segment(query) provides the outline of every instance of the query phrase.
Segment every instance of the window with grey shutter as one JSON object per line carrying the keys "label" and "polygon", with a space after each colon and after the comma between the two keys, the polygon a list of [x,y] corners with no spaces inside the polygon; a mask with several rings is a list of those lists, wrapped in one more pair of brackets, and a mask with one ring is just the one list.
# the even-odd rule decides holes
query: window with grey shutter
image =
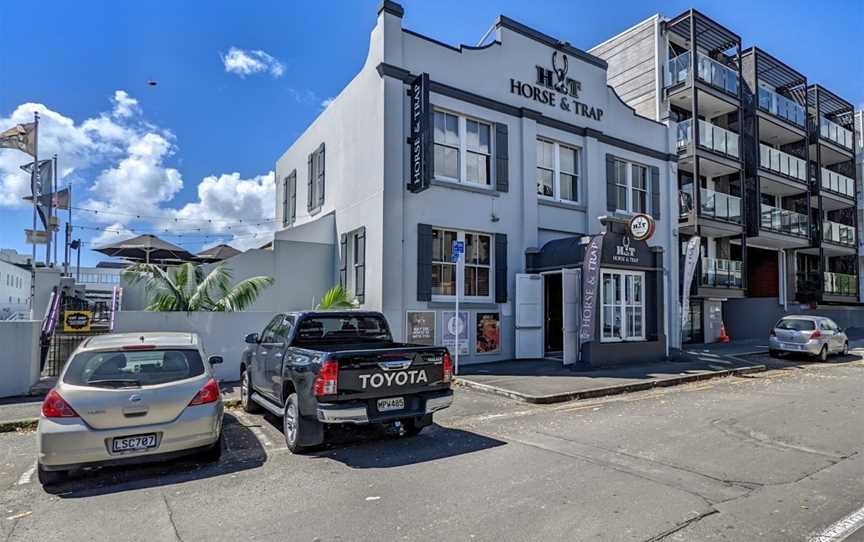
{"label": "window with grey shutter", "polygon": [[417,259],[417,301],[430,301],[432,297],[432,252],[433,248],[432,243],[432,225],[418,224]]}
{"label": "window with grey shutter", "polygon": [[366,237],[366,231],[365,227],[361,227],[357,231],[354,237],[354,295],[361,304],[365,302],[365,259]]}
{"label": "window with grey shutter", "polygon": [[506,303],[508,299],[507,248],[507,235],[499,233],[495,235],[495,268],[494,272],[495,280],[495,303]]}
{"label": "window with grey shutter", "polygon": [[289,204],[290,176],[284,178],[283,183],[282,213],[283,225],[291,224],[290,223]]}
{"label": "window with grey shutter", "polygon": [[308,165],[307,188],[307,211],[311,211],[313,208],[314,184],[315,171],[314,164],[315,153],[313,153],[308,156]]}
{"label": "window with grey shutter", "polygon": [[607,211],[614,212],[617,208],[617,196],[616,173],[616,160],[614,156],[610,154],[606,154],[606,179]]}
{"label": "window with grey shutter", "polygon": [[323,206],[325,199],[325,146],[323,142],[317,150],[317,183],[318,181],[317,190],[317,206]]}
{"label": "window with grey shutter", "polygon": [[509,192],[509,157],[508,134],[508,125],[501,123],[497,123],[495,127],[496,181],[496,189],[500,192]]}
{"label": "window with grey shutter", "polygon": [[289,187],[288,192],[289,196],[289,223],[293,224],[296,220],[297,189],[297,184],[296,180],[297,176],[297,172],[295,168],[289,176]]}
{"label": "window with grey shutter", "polygon": [[651,214],[655,220],[659,220],[661,217],[660,183],[659,168],[653,165],[650,169],[650,180],[651,202]]}
{"label": "window with grey shutter", "polygon": [[344,288],[348,287],[347,281],[348,251],[348,233],[343,233],[340,237],[340,251],[339,284]]}

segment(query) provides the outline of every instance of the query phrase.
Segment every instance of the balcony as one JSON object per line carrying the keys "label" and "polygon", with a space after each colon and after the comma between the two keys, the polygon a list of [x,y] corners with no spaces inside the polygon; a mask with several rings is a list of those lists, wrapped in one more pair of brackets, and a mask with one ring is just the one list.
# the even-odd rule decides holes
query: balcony
{"label": "balcony", "polygon": [[787,176],[792,177],[802,182],[807,182],[807,161],[760,143],[760,168]]}
{"label": "balcony", "polygon": [[856,275],[830,272],[824,272],[824,285],[823,290],[825,294],[848,296],[857,296],[858,288],[858,279]]}
{"label": "balcony", "polygon": [[823,221],[823,233],[822,240],[854,248],[856,246],[855,233],[855,227],[831,221]]}
{"label": "balcony", "polygon": [[[738,134],[714,125],[704,120],[698,120],[699,132],[699,142],[700,146],[704,147],[736,159],[740,157],[739,142],[739,138]],[[679,151],[686,148],[689,144],[692,138],[692,119],[688,119],[678,124],[677,134]]]}
{"label": "balcony", "polygon": [[806,238],[809,237],[809,221],[806,215],[789,210],[761,204],[761,229],[786,234],[798,236]]}
{"label": "balcony", "polygon": [[[735,96],[738,96],[738,75],[736,71],[714,60],[703,54],[699,53],[697,57],[697,74],[700,80],[712,86]],[[686,52],[671,59],[667,63],[665,74],[665,87],[671,87],[687,81],[690,67],[690,52]]]}
{"label": "balcony", "polygon": [[707,287],[732,288],[743,288],[743,281],[742,262],[740,261],[716,258],[701,257],[701,274],[700,285]]}
{"label": "balcony", "polygon": [[802,128],[806,127],[806,113],[804,108],[797,103],[771,90],[760,85],[758,89],[758,103],[760,108],[770,113]]}
{"label": "balcony", "polygon": [[853,133],[839,125],[823,117],[819,118],[819,136],[824,139],[831,141],[851,151],[854,147]]}
{"label": "balcony", "polygon": [[742,221],[741,206],[741,198],[739,197],[708,189],[702,188],[700,191],[700,215],[707,218],[721,220],[740,224]]}
{"label": "balcony", "polygon": [[822,189],[839,194],[846,197],[855,199],[855,184],[853,179],[839,174],[825,168],[821,168],[821,185]]}

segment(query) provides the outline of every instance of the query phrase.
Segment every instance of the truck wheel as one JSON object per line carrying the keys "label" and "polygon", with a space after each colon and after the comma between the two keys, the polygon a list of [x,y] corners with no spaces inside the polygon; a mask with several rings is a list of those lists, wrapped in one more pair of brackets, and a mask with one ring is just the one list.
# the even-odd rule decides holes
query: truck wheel
{"label": "truck wheel", "polygon": [[37,469],[39,482],[44,486],[56,485],[66,480],[67,476],[67,471],[51,471],[45,470],[43,466],[40,464]]}
{"label": "truck wheel", "polygon": [[404,429],[404,435],[407,437],[417,436],[425,427],[432,424],[432,414],[427,414],[429,415],[420,416],[403,420],[402,421]]}
{"label": "truck wheel", "polygon": [[301,444],[301,435],[307,431],[306,423],[300,415],[298,394],[293,393],[286,399],[283,415],[283,431],[288,449],[293,453],[301,453],[309,449],[309,447]]}
{"label": "truck wheel", "polygon": [[240,388],[241,404],[243,411],[249,413],[259,413],[261,409],[260,405],[251,400],[252,389],[251,380],[248,369],[244,368],[241,374],[241,384]]}

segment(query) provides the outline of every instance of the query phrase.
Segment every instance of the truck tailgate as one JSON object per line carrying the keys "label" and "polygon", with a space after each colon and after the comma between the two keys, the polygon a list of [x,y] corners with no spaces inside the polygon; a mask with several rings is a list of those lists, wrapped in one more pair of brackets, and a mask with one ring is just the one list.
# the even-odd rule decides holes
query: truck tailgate
{"label": "truck tailgate", "polygon": [[443,381],[443,359],[445,350],[441,348],[423,348],[415,349],[340,353],[333,356],[339,364],[338,389],[337,400],[350,400],[405,395],[448,388],[450,384]]}

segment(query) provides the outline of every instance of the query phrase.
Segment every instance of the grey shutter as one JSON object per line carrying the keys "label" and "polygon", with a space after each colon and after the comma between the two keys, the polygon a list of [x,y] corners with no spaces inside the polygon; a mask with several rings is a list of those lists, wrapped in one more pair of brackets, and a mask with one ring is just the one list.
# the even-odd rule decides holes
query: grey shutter
{"label": "grey shutter", "polygon": [[290,191],[290,186],[291,180],[290,175],[284,178],[283,185],[282,217],[283,221],[283,225],[290,223],[289,197]]}
{"label": "grey shutter", "polygon": [[311,211],[313,208],[314,165],[313,161],[316,153],[311,153],[308,158],[308,165],[307,188],[307,211]]}
{"label": "grey shutter", "polygon": [[506,303],[508,299],[508,288],[507,249],[507,234],[495,234],[494,244],[495,242],[495,268],[494,272],[495,288],[495,303]]}
{"label": "grey shutter", "polygon": [[432,296],[432,225],[418,224],[418,234],[417,253],[418,257],[417,276],[417,301],[430,301]]}
{"label": "grey shutter", "polygon": [[347,277],[348,255],[348,233],[344,233],[340,235],[339,274],[339,283],[343,288],[347,287]]}
{"label": "grey shutter", "polygon": [[617,208],[617,191],[615,175],[615,156],[606,153],[606,179],[607,211],[614,212]]}
{"label": "grey shutter", "polygon": [[500,192],[509,192],[509,170],[508,125],[501,123],[496,123],[495,128],[495,139],[496,161],[495,167],[496,171],[496,189]]}
{"label": "grey shutter", "polygon": [[650,179],[651,205],[651,214],[655,220],[659,220],[661,217],[660,182],[659,168],[653,165],[650,169]]}
{"label": "grey shutter", "polygon": [[290,185],[290,198],[289,200],[290,204],[289,208],[290,216],[290,223],[294,223],[296,220],[297,188],[297,184],[296,180],[297,174],[296,169],[291,172],[289,183]]}
{"label": "grey shutter", "polygon": [[357,250],[355,256],[356,268],[355,285],[355,289],[354,293],[356,297],[361,304],[365,302],[365,258],[366,236],[366,231],[365,227],[361,227],[357,234]]}
{"label": "grey shutter", "polygon": [[[435,120],[434,115],[435,113],[434,108],[428,105],[427,120],[423,135],[424,139],[422,151],[424,155],[423,176],[422,187],[420,191],[428,189],[431,185],[431,181],[435,176],[434,153],[435,155],[434,138],[434,124]],[[426,101],[428,102],[428,96]]]}
{"label": "grey shutter", "polygon": [[317,173],[319,182],[318,187],[319,190],[318,195],[318,199],[317,206],[323,206],[325,199],[325,147],[323,142],[317,151],[318,167]]}

